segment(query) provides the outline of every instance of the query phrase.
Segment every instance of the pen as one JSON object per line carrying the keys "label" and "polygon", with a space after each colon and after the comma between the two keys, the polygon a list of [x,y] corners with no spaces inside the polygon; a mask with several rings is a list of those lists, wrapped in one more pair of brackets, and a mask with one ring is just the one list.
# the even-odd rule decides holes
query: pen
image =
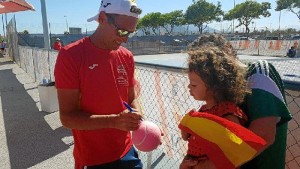
{"label": "pen", "polygon": [[[129,111],[130,112],[134,112],[134,111],[129,104],[124,101],[123,100],[123,104]],[[143,121],[143,117],[142,119],[139,120]]]}
{"label": "pen", "polygon": [[124,106],[131,112],[133,112],[134,111],[129,104],[124,101],[123,102]]}

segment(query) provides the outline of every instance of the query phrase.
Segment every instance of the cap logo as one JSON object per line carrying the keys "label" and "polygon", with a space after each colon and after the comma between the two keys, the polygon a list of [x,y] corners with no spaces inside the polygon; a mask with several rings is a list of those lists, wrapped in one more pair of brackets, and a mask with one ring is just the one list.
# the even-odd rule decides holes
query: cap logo
{"label": "cap logo", "polygon": [[140,15],[139,14],[143,13],[142,12],[142,10],[136,6],[132,5],[134,6],[131,6],[130,12]]}
{"label": "cap logo", "polygon": [[133,3],[136,3],[136,0],[129,0]]}
{"label": "cap logo", "polygon": [[110,3],[106,3],[106,4],[102,6],[105,8],[110,5],[112,4]]}

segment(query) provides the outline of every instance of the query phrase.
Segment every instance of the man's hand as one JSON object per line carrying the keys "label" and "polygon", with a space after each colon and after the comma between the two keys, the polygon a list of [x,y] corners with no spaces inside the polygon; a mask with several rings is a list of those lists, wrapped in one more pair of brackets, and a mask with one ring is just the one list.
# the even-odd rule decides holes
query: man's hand
{"label": "man's hand", "polygon": [[126,110],[121,113],[117,115],[116,116],[114,119],[114,128],[124,131],[132,131],[137,130],[141,121],[142,117],[138,112],[130,112],[129,114],[127,110]]}

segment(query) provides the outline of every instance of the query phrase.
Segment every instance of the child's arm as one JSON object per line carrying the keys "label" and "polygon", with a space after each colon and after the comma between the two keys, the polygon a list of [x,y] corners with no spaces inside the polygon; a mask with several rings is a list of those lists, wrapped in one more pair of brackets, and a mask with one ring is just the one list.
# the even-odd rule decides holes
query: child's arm
{"label": "child's arm", "polygon": [[224,117],[224,118],[228,120],[241,125],[240,120],[240,118],[234,115],[230,114],[222,117]]}

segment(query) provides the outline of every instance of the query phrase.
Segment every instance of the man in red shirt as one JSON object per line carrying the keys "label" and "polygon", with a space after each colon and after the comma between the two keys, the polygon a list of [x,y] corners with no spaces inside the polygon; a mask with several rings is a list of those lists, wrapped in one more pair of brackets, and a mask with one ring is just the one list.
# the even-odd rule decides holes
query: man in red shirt
{"label": "man in red shirt", "polygon": [[58,38],[56,38],[56,40],[53,45],[53,49],[58,51],[61,50],[62,46],[61,40]]}
{"label": "man in red shirt", "polygon": [[[138,16],[141,12],[134,0],[103,0],[100,7],[99,12],[95,17],[88,19],[88,21],[96,20],[99,24],[94,34],[70,44],[61,49],[58,55],[54,71],[59,103],[60,118],[63,126],[72,129],[74,140],[74,156],[76,169],[90,168],[137,169],[142,169],[142,164],[135,149],[132,145],[130,131],[136,130],[139,126],[141,117],[134,87],[136,82],[134,76],[134,62],[132,53],[120,45],[128,40],[129,34],[134,32],[137,26]],[[130,114],[123,104],[123,101],[129,103],[135,111]]]}

